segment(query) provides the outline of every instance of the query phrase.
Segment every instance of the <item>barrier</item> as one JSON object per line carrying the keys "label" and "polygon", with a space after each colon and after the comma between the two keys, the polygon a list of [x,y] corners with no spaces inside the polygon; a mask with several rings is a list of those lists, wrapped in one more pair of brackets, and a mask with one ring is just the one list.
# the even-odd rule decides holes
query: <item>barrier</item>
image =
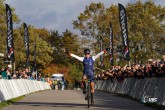
{"label": "barrier", "polygon": [[14,98],[24,95],[38,91],[44,90],[51,89],[49,83],[40,81],[33,80],[23,79],[14,79],[10,80],[4,79],[0,79],[0,102],[8,100]]}
{"label": "barrier", "polygon": [[157,99],[156,102],[158,104],[165,106],[165,77],[157,78],[158,77],[154,77],[150,78],[140,79],[131,78],[127,78],[122,81],[123,82],[119,82],[115,80],[114,79],[113,83],[109,80],[104,80],[96,81],[95,88],[95,89],[100,90],[102,90],[110,92],[122,94],[132,96],[130,97],[136,98],[140,100],[144,97],[155,98]]}

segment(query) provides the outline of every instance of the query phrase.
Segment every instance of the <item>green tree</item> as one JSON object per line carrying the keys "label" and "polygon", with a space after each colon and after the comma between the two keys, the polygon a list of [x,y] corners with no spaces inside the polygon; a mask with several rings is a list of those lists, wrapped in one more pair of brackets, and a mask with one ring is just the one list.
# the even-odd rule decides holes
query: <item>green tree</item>
{"label": "green tree", "polygon": [[[83,51],[80,47],[79,40],[77,35],[70,32],[71,31],[65,30],[67,31],[63,32],[62,43],[63,41],[63,47],[65,48],[67,48],[71,51],[70,52],[80,56],[82,56],[82,51]],[[69,61],[67,61],[71,64],[76,65],[76,67],[80,69],[81,68],[82,68],[81,62],[76,59],[69,57]]]}
{"label": "green tree", "polygon": [[[128,19],[129,39],[131,55],[131,61],[133,62],[137,62],[137,63],[146,61],[149,58],[159,58],[164,52],[165,54],[164,45],[165,39],[164,35],[165,31],[164,26],[165,7],[155,5],[154,3],[150,1],[143,3],[139,1],[135,3],[125,6]],[[116,59],[121,56],[122,56],[122,47],[121,34],[119,25],[118,10],[118,6],[114,5],[112,5],[108,8],[105,9],[103,4],[101,3],[91,3],[90,5],[86,7],[85,11],[78,16],[78,19],[73,22],[74,28],[80,30],[81,34],[86,36],[90,38],[92,37],[97,39],[97,41],[92,43],[93,46],[95,51],[98,52],[99,50],[99,38],[102,37],[104,46],[107,46],[109,43],[109,23],[111,22],[113,27],[114,37],[114,53],[115,59]],[[123,61],[123,65],[124,63],[126,61]]]}
{"label": "green tree", "polygon": [[[32,68],[34,64],[34,44],[36,40],[36,55],[37,59],[36,57],[37,68],[39,69],[47,67],[52,61],[53,60],[52,56],[53,50],[51,46],[47,41],[47,39],[51,36],[47,33],[49,33],[49,31],[44,29],[37,29],[33,26],[29,25],[28,27],[29,33],[29,43],[30,59],[30,64]],[[23,26],[22,26],[17,29],[18,33],[17,33],[18,35],[17,42],[15,42],[15,47],[17,51],[15,53],[17,57],[16,58],[16,62],[17,60],[19,61],[18,64],[19,64],[18,67],[21,65],[24,65],[26,60],[26,52],[24,42],[24,31]]]}
{"label": "green tree", "polygon": [[50,36],[49,31],[44,30],[44,32],[43,34],[43,30],[34,28],[33,27],[29,27],[29,35],[31,38],[30,42],[31,46],[30,49],[31,47],[31,56],[34,56],[34,43],[36,39],[36,46],[37,60],[37,64],[39,68],[44,68],[48,66],[53,60],[52,54],[53,52],[53,50],[51,46],[47,41],[46,38],[48,39]]}
{"label": "green tree", "polygon": [[51,35],[49,41],[50,44],[53,49],[53,57],[52,55],[53,59],[53,63],[58,64],[63,64],[67,63],[67,60],[64,52],[62,51],[64,50],[63,46],[62,37],[58,32],[59,31],[51,31]]}
{"label": "green tree", "polygon": [[68,78],[66,78],[69,82],[69,83],[73,85],[75,82],[76,81],[80,81],[82,77],[82,71],[79,70],[75,64],[73,66],[72,64],[68,66],[70,67],[69,70],[69,71],[66,77]]}
{"label": "green tree", "polygon": [[164,47],[162,44],[164,44],[165,40],[165,36],[164,38],[165,32],[164,23],[163,23],[165,19],[165,7],[161,7],[159,4],[158,6],[154,4],[155,3],[150,1],[143,3],[139,1],[134,4],[128,4],[127,9],[126,7],[128,17],[129,35],[131,52],[132,56],[131,58],[135,60],[137,61],[135,62],[141,62],[145,61],[149,58],[158,58],[162,54],[165,52]]}
{"label": "green tree", "polygon": [[75,59],[70,57],[64,53],[64,48],[68,48],[71,52],[72,53],[74,53],[80,55],[82,50],[80,48],[79,40],[77,35],[75,34],[74,34],[68,30],[67,30],[60,35],[58,32],[59,31],[51,31],[51,35],[48,41],[49,41],[49,43],[53,49],[53,61],[52,63],[56,64],[56,69],[63,67],[67,67],[69,69],[68,74],[66,72],[65,75],[66,79],[71,83],[73,84],[75,80],[76,80],[80,79],[80,75],[82,74],[78,74],[81,70],[82,72],[82,66],[81,62],[80,62]]}
{"label": "green tree", "polygon": [[98,41],[100,36],[97,34],[102,33],[103,28],[102,30],[101,26],[106,24],[103,23],[104,15],[103,17],[105,10],[104,5],[101,3],[92,3],[88,6],[86,6],[86,8],[83,13],[80,13],[79,17],[78,15],[78,19],[73,21],[73,25],[75,29],[79,29],[82,35],[86,36],[94,40],[97,39]]}

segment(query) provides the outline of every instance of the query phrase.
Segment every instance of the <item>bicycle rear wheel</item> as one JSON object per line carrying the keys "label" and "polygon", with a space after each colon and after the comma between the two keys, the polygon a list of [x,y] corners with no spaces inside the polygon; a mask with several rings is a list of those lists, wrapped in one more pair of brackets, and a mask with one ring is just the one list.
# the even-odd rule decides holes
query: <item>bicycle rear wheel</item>
{"label": "bicycle rear wheel", "polygon": [[89,109],[90,107],[90,81],[88,81],[87,94],[88,107]]}

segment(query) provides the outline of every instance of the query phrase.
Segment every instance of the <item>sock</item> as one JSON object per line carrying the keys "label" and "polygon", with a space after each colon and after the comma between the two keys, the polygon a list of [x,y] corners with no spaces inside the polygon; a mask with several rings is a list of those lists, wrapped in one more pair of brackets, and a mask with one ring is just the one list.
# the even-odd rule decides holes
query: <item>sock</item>
{"label": "sock", "polygon": [[93,99],[93,94],[95,93],[91,93],[91,99]]}

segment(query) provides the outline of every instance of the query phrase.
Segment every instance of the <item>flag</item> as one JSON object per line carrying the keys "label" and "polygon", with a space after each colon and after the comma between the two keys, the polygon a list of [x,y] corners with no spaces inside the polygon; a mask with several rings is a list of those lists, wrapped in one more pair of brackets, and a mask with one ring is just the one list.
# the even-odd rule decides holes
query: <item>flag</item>
{"label": "flag", "polygon": [[29,37],[28,28],[26,24],[27,23],[23,23],[24,31],[24,41],[26,52],[26,67],[30,66],[29,65]]}
{"label": "flag", "polygon": [[109,56],[110,64],[113,65],[113,59],[114,61],[113,56],[113,30],[111,22],[110,24],[110,30],[109,43],[110,47],[111,47],[109,52]]}
{"label": "flag", "polygon": [[[104,65],[104,59],[102,54],[100,57],[100,64],[101,62],[100,66],[103,67]],[[104,50],[103,49],[103,45],[102,42],[103,44],[102,40],[103,42],[102,37],[100,37],[100,51]]]}
{"label": "flag", "polygon": [[119,4],[118,3],[119,13],[119,20],[122,34],[122,38],[123,48],[123,56],[125,60],[129,61],[130,59],[129,52],[130,54],[129,49],[128,34],[127,24],[127,20],[126,11],[123,5]]}
{"label": "flag", "polygon": [[6,51],[7,49],[6,53],[7,51],[7,59],[13,62],[14,62],[14,50],[13,35],[13,30],[12,15],[11,10],[9,6],[9,5],[6,4],[6,13],[7,27],[7,37],[6,41],[7,43],[6,42],[7,47]]}

